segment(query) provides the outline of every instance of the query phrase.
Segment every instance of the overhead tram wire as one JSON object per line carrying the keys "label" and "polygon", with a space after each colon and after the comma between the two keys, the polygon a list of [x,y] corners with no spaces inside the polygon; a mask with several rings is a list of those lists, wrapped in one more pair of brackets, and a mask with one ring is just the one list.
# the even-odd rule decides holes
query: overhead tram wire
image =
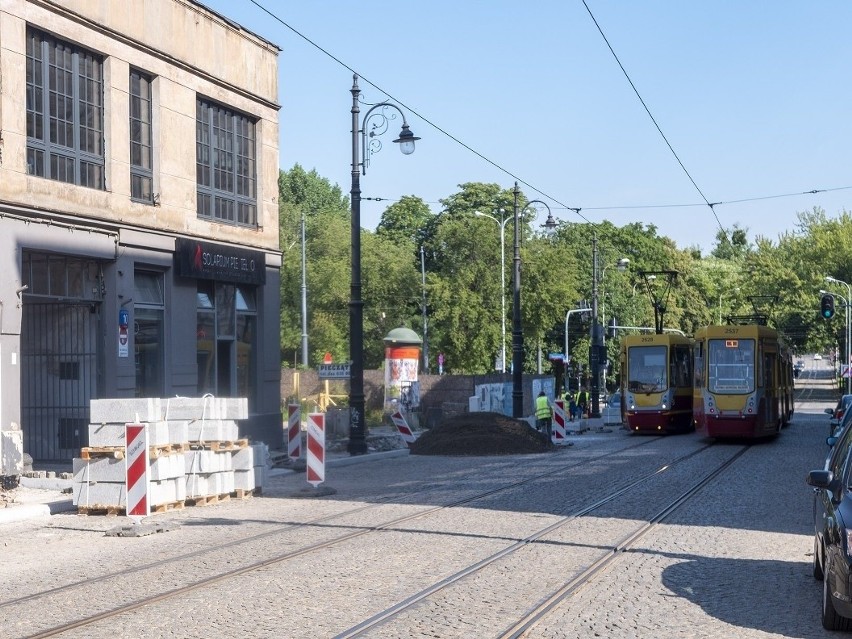
{"label": "overhead tram wire", "polygon": [[[574,212],[586,222],[594,226],[600,225],[581,214],[582,210],[590,211],[687,207],[708,206],[727,240],[727,234],[715,210],[716,206],[829,192],[852,189],[852,186],[809,190],[804,192],[783,194],[724,201],[712,203],[707,199],[682,162],[664,134],[627,73],[588,6],[584,0],[583,4],[618,64],[650,118],[678,163],[704,201],[704,203],[679,204],[638,205],[579,207],[568,206],[482,154],[424,116],[356,71],[350,66],[287,23],[274,13],[263,6],[256,0],[247,0],[303,40],[351,72],[357,73],[362,80],[404,107],[429,125],[500,171],[544,197],[559,205],[552,208]],[[365,200],[373,199],[377,201],[399,201],[399,198],[361,198]]]}
{"label": "overhead tram wire", "polygon": [[714,217],[726,240],[730,241],[724,228],[714,208],[718,203],[711,203],[697,184],[681,160],[662,130],[627,72],[589,7],[586,0],[581,0],[595,25],[637,97],[666,144],[682,169],[713,214]]}
{"label": "overhead tram wire", "polygon": [[309,44],[314,47],[351,72],[357,74],[362,80],[382,93],[390,99],[406,109],[426,123],[478,157],[505,174],[531,189],[542,196],[560,205],[563,209],[573,211],[589,224],[596,225],[596,223],[591,221],[580,213],[582,207],[572,207],[565,204],[555,197],[544,192],[506,168],[477,151],[423,115],[417,110],[395,96],[386,91],[371,81],[362,74],[319,45],[287,23],[278,16],[264,7],[256,0],[248,0],[254,5]]}

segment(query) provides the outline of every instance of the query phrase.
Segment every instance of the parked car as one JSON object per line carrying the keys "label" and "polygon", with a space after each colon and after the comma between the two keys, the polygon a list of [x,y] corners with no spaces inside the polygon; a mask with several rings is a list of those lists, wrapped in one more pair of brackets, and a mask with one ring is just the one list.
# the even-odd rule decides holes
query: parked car
{"label": "parked car", "polygon": [[813,357],[814,360],[822,360],[822,355],[818,353],[815,353]]}
{"label": "parked car", "polygon": [[839,399],[834,409],[829,408],[825,409],[825,413],[831,416],[829,422],[829,428],[828,433],[830,437],[833,433],[834,434],[847,411],[852,403],[852,394],[844,394]]}
{"label": "parked car", "polygon": [[822,607],[822,625],[829,630],[852,630],[852,588],[849,583],[852,572],[852,500],[852,428],[845,428],[835,440],[824,469],[809,471],[806,482],[814,488],[813,508],[814,546],[812,573],[814,578],[823,582]]}

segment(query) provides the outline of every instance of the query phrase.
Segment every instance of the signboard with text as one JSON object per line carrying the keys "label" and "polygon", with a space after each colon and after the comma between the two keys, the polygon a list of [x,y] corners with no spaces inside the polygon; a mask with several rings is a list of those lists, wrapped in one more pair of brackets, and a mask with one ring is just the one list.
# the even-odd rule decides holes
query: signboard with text
{"label": "signboard with text", "polygon": [[341,363],[337,364],[320,364],[318,367],[318,375],[319,379],[349,379],[350,375],[350,364],[346,363],[344,364]]}
{"label": "signboard with text", "polygon": [[175,255],[179,274],[184,277],[257,285],[265,284],[265,253],[235,246],[178,238]]}

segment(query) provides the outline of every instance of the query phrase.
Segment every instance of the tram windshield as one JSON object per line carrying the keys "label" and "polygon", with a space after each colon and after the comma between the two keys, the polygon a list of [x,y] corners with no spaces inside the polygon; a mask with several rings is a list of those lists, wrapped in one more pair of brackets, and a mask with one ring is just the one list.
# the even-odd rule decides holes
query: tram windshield
{"label": "tram windshield", "polygon": [[708,381],[707,386],[709,391],[720,394],[746,394],[754,391],[755,377],[755,341],[751,339],[710,339],[708,347]]}
{"label": "tram windshield", "polygon": [[658,392],[668,388],[667,361],[667,347],[663,345],[647,346],[633,346],[628,348],[628,390],[634,392]]}

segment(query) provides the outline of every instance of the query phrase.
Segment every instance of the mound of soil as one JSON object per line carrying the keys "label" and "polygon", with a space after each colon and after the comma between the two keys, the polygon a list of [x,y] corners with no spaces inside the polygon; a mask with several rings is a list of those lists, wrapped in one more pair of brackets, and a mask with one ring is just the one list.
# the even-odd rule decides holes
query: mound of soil
{"label": "mound of soil", "polygon": [[435,427],[422,433],[411,446],[410,454],[420,455],[477,456],[537,453],[552,451],[554,447],[545,435],[536,431],[525,421],[490,412],[464,413],[448,419]]}

